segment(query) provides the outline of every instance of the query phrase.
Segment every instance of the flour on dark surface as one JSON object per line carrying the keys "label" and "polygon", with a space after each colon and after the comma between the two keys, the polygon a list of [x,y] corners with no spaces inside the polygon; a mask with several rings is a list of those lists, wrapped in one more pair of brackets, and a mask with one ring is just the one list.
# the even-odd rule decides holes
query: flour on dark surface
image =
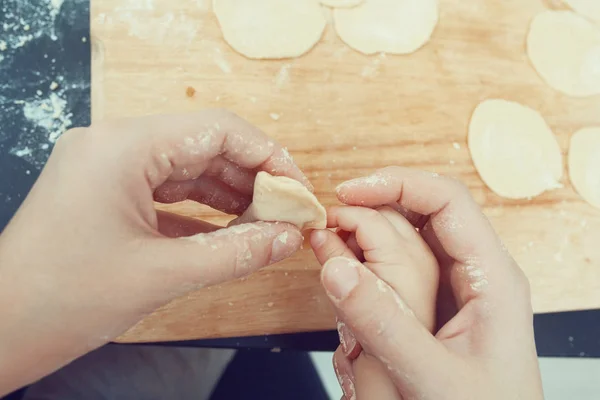
{"label": "flour on dark surface", "polygon": [[87,126],[90,121],[90,56],[89,29],[89,2],[84,0],[0,0],[0,231],[6,223],[27,193],[50,154],[54,144],[63,132],[73,126]]}

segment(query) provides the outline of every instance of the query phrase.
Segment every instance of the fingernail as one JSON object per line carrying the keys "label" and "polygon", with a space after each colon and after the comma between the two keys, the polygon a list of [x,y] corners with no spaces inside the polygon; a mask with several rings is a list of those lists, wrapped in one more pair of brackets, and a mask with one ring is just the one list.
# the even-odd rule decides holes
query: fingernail
{"label": "fingernail", "polygon": [[354,260],[343,257],[334,257],[326,262],[323,267],[322,274],[322,278],[323,284],[329,296],[333,298],[333,300],[340,301],[348,297],[351,291],[358,285],[359,281],[358,262]]}
{"label": "fingernail", "polygon": [[314,230],[311,234],[310,240],[313,248],[317,249],[323,246],[327,239],[327,233],[323,230]]}
{"label": "fingernail", "polygon": [[346,356],[348,356],[356,346],[356,339],[353,334],[343,321],[337,321],[337,328],[340,342],[343,351]]}
{"label": "fingernail", "polygon": [[302,243],[302,236],[299,231],[290,230],[279,234],[273,241],[271,255],[270,259],[270,263],[276,263],[285,259],[289,257],[296,252]]}

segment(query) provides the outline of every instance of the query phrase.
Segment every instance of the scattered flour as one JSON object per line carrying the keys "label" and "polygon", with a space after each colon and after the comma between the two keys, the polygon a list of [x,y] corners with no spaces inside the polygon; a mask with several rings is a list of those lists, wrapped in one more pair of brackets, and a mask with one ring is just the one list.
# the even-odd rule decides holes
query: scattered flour
{"label": "scattered flour", "polygon": [[115,8],[113,15],[99,14],[96,21],[102,24],[106,23],[111,24],[115,21],[118,23],[125,24],[128,28],[128,34],[143,40],[149,40],[162,42],[168,39],[171,44],[188,44],[195,38],[200,27],[199,23],[187,17],[184,12],[170,12],[157,16],[155,12],[154,0],[123,0],[121,5]]}
{"label": "scattered flour", "polygon": [[71,87],[50,91],[26,100],[14,100],[13,104],[21,106],[21,110],[29,126],[22,126],[17,142],[9,149],[9,153],[22,158],[37,168],[41,168],[49,155],[49,149],[66,130],[71,127],[73,114],[68,111],[67,94]]}
{"label": "scattered flour", "polygon": [[279,240],[281,243],[286,244],[287,244],[288,236],[288,232],[284,232],[280,234],[276,237],[276,240]]}
{"label": "scattered flour", "polygon": [[389,287],[387,284],[380,279],[377,279],[376,284],[378,291],[385,293],[388,291]]}
{"label": "scattered flour", "polygon": [[373,78],[380,74],[382,60],[386,58],[385,53],[380,53],[380,55],[372,61],[371,62],[371,63],[364,67],[361,73],[361,76],[367,78]]}
{"label": "scattered flour", "polygon": [[280,69],[274,79],[275,84],[278,89],[280,88],[287,83],[290,79],[290,70],[292,65],[290,64],[284,64]]}
{"label": "scattered flour", "polygon": [[0,41],[0,51],[4,51],[13,49],[17,49],[24,46],[31,41],[45,35],[55,42],[58,38],[55,29],[55,21],[64,0],[48,0],[40,2],[13,0],[7,0],[2,2],[0,10],[0,24],[0,31],[2,38]]}
{"label": "scattered flour", "polygon": [[223,73],[229,74],[233,71],[230,64],[224,56],[220,48],[216,47],[215,48],[213,58],[214,61],[216,65],[220,68]]}
{"label": "scattered flour", "polygon": [[89,76],[79,71],[73,72],[60,63],[56,63],[57,49],[61,48],[58,36],[62,35],[61,27],[80,28],[74,21],[80,21],[80,15],[87,7],[76,7],[72,4],[63,4],[64,0],[3,0],[0,4],[0,62],[8,63],[9,71],[17,65],[12,62],[23,54],[33,54],[36,58],[20,73],[14,74],[11,80],[0,80],[0,124],[5,129],[4,133],[0,132],[0,145],[9,153],[26,161],[35,169],[39,169],[44,165],[53,145],[61,134],[74,123],[86,124],[85,111],[75,117],[71,114],[76,110],[86,110],[89,96],[86,91],[89,87]]}
{"label": "scattered flour", "polygon": [[49,96],[39,100],[34,100],[30,102],[26,102],[23,106],[23,113],[26,118],[35,125],[44,129],[47,133],[47,141],[54,144],[58,138],[67,128],[71,123],[71,119],[72,113],[64,114],[65,108],[67,103],[65,99],[53,91]]}
{"label": "scattered flour", "polygon": [[361,186],[370,186],[372,187],[381,185],[388,186],[389,184],[388,180],[384,177],[378,174],[374,174],[368,176],[354,179],[343,183],[339,185],[336,189],[337,190],[350,187]]}

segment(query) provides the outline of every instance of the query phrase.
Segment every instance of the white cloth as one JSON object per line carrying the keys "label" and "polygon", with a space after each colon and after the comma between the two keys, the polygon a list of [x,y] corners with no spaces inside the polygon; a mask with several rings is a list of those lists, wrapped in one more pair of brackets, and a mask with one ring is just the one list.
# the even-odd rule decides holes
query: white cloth
{"label": "white cloth", "polygon": [[175,347],[107,345],[80,358],[60,370],[32,385],[25,394],[24,400],[135,400],[139,399],[148,400],[177,399],[184,400],[208,400],[223,372],[235,354],[235,350],[202,349]]}

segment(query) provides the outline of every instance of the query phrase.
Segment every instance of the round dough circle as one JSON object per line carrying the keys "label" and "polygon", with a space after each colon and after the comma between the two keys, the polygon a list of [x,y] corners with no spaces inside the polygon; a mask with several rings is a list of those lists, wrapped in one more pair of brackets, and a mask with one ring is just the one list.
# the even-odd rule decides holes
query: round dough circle
{"label": "round dough circle", "polygon": [[362,3],[365,0],[320,0],[323,5],[333,8],[345,8],[354,7]]}
{"label": "round dough circle", "polygon": [[277,59],[297,57],[309,51],[320,39],[326,26],[326,21],[318,0],[213,0],[213,9],[218,21],[225,39],[232,48],[246,57],[256,59]]}
{"label": "round dough circle", "polygon": [[414,52],[423,46],[430,38],[438,21],[438,0],[367,0],[357,7],[345,9],[339,8],[333,11],[335,30],[342,40],[352,48],[365,54],[371,54],[382,52],[397,54],[408,54]]}
{"label": "round dough circle", "polygon": [[600,208],[600,127],[583,128],[575,133],[571,138],[568,163],[570,180],[578,193],[589,203],[595,207]]}
{"label": "round dough circle", "polygon": [[600,22],[600,1],[596,0],[565,0],[568,5],[575,11],[581,15],[593,21]]}
{"label": "round dough circle", "polygon": [[570,11],[545,11],[535,17],[531,25],[527,40],[527,49],[528,55],[534,67],[540,76],[553,88],[568,95],[580,97],[589,96],[600,93],[600,29],[584,18]]}
{"label": "round dough circle", "polygon": [[491,99],[483,102],[477,106],[471,118],[468,136],[468,144],[475,167],[483,180],[490,189],[500,196],[513,199],[530,198],[538,195],[547,190],[562,187],[559,181],[562,176],[562,158],[561,151],[552,131],[538,112],[518,103],[497,99]]}

